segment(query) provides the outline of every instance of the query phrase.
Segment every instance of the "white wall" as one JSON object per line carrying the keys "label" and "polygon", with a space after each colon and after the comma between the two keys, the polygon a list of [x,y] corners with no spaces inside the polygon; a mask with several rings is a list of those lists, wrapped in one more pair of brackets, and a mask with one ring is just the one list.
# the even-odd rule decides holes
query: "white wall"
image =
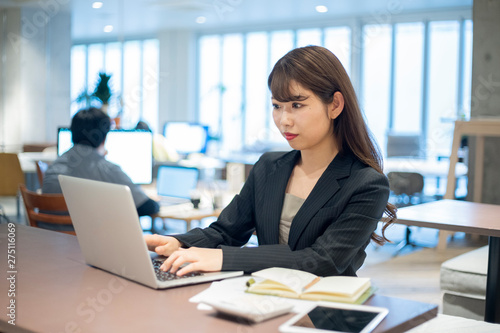
{"label": "white wall", "polygon": [[0,10],[0,16],[5,19],[0,29],[0,42],[2,57],[0,64],[0,146],[9,151],[19,151],[24,143],[56,142],[57,125],[69,123],[70,92],[69,94],[70,74],[71,26],[71,14],[61,5],[55,2],[53,7],[34,7],[19,9],[6,9]]}

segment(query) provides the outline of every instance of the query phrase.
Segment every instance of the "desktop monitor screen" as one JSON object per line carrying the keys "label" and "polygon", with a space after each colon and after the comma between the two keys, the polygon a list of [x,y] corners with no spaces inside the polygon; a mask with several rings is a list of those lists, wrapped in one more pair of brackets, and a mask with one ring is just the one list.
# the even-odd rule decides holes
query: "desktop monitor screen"
{"label": "desktop monitor screen", "polygon": [[[153,163],[152,152],[152,141],[153,136],[150,131],[142,130],[111,130],[107,135],[105,145],[107,152],[106,159],[111,162],[120,166],[123,171],[129,176],[134,183],[139,184],[148,184],[152,182],[152,167]],[[58,139],[57,152],[59,156],[68,150],[73,146],[71,131],[67,128],[59,128],[58,133]]]}
{"label": "desktop monitor screen", "polygon": [[208,126],[197,123],[181,122],[166,122],[164,129],[164,137],[171,143],[178,153],[184,155],[192,153],[204,153],[206,152],[208,137]]}

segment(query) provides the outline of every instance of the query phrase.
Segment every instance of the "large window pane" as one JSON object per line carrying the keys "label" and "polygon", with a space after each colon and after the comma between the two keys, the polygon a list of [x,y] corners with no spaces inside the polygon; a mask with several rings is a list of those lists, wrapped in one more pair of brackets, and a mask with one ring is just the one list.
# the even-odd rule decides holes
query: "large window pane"
{"label": "large window pane", "polygon": [[457,114],[458,63],[459,37],[460,27],[458,21],[450,21],[446,22],[432,22],[429,24],[430,34],[430,39],[429,43],[430,51],[429,62],[428,107],[428,122],[427,153],[431,156],[449,156],[451,149],[451,144],[453,133],[454,124]]}
{"label": "large window pane", "polygon": [[[277,31],[271,32],[270,49],[270,66],[269,73],[273,67],[278,60],[294,47],[294,35],[293,31],[289,30],[285,30],[283,31]],[[268,139],[271,143],[276,144],[283,144],[284,140],[281,134],[274,124],[270,120],[270,124],[268,128]],[[271,107],[269,103],[267,114],[271,114]]]}
{"label": "large window pane", "polygon": [[267,139],[267,129],[271,115],[268,111],[270,103],[270,97],[267,86],[268,66],[268,44],[267,33],[261,32],[251,33],[247,35],[246,58],[245,109],[245,145],[260,148],[257,146]]}
{"label": "large window pane", "polygon": [[159,99],[159,45],[158,40],[153,39],[143,41],[143,66],[142,75],[143,73],[142,82],[142,112],[141,119],[147,122],[152,130],[155,131],[159,130],[157,120],[158,122],[158,111],[159,107],[158,103]]}
{"label": "large window pane", "polygon": [[104,44],[92,44],[88,46],[88,71],[87,75],[88,79],[88,89],[91,94],[95,89],[99,78],[98,73],[105,71],[104,62]]}
{"label": "large window pane", "polygon": [[105,72],[111,76],[109,83],[110,88],[112,95],[109,104],[108,112],[111,117],[116,117],[121,110],[120,97],[122,89],[121,85],[122,83],[121,77],[122,73],[122,68],[121,64],[122,60],[122,56],[121,43],[115,43],[109,43],[105,45]]}
{"label": "large window pane", "polygon": [[141,81],[141,43],[138,41],[129,41],[124,44],[124,69],[124,73],[123,102],[123,113],[121,117],[121,123],[123,128],[133,128],[140,119],[141,113],[142,90]]}
{"label": "large window pane", "polygon": [[296,47],[301,47],[311,45],[322,45],[321,34],[321,30],[319,29],[302,29],[297,31],[297,43]]}
{"label": "large window pane", "polygon": [[325,29],[325,38],[324,46],[334,53],[341,62],[348,74],[350,74],[351,64],[351,29],[347,27],[334,27]]}
{"label": "large window pane", "polygon": [[[83,91],[85,86],[89,94],[93,93],[99,78],[99,72],[104,72],[111,76],[109,83],[112,95],[107,110],[108,114],[113,118],[120,116],[121,120],[120,126],[127,129],[134,127],[140,119],[145,120],[153,130],[158,130],[158,98],[159,76],[159,44],[157,38],[143,41],[137,41],[102,43],[83,45],[76,45],[72,47],[71,56],[71,94],[73,102]],[[78,103],[72,103],[71,109],[72,115],[79,109],[85,106],[85,101]],[[95,100],[92,105],[101,106]]]}
{"label": "large window pane", "polygon": [[[386,147],[386,137],[388,125],[390,94],[391,64],[391,38],[392,30],[390,25],[368,25],[364,27],[363,36],[369,36],[369,38],[364,38],[363,43],[364,51],[362,61],[363,72],[362,85],[362,93],[363,99],[361,104],[364,111],[367,124],[374,136],[381,150],[385,155]],[[377,34],[369,34],[376,29]]]}
{"label": "large window pane", "polygon": [[222,97],[222,128],[223,130],[222,143],[225,150],[234,151],[239,151],[242,147],[242,82],[243,75],[242,71],[243,47],[243,38],[241,34],[231,34],[224,36],[223,43],[222,56],[224,67],[223,66],[222,84],[224,91]]}
{"label": "large window pane", "polygon": [[272,68],[277,61],[289,51],[294,47],[294,36],[293,31],[289,30],[283,31],[277,31],[271,32],[270,49],[271,58],[270,59],[270,68]]}
{"label": "large window pane", "polygon": [[220,36],[214,35],[201,37],[199,41],[199,66],[200,70],[199,75],[199,119],[201,123],[209,125],[212,136],[220,136],[221,107],[221,40]]}
{"label": "large window pane", "polygon": [[86,58],[87,47],[83,45],[74,46],[71,50],[71,73],[70,84],[71,102],[72,100],[71,109],[71,117],[81,108],[86,107],[85,102],[77,102],[76,100],[81,94],[86,92],[87,87],[86,70]]}
{"label": "large window pane", "polygon": [[395,132],[416,133],[421,133],[422,104],[423,56],[424,27],[423,23],[405,23],[395,25],[395,45],[394,90],[394,120],[393,129]]}
{"label": "large window pane", "polygon": [[472,64],[472,42],[473,24],[471,20],[465,21],[464,38],[464,53],[463,57],[464,61],[463,66],[464,70],[463,74],[462,91],[463,95],[461,103],[461,111],[458,115],[462,118],[469,119],[471,110],[471,86]]}

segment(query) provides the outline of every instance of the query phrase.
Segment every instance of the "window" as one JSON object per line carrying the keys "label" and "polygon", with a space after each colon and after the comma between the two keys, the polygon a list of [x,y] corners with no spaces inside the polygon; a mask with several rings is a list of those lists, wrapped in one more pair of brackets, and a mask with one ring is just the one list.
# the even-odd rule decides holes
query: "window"
{"label": "window", "polygon": [[224,65],[222,69],[222,85],[223,89],[222,100],[222,146],[231,151],[239,151],[242,147],[242,129],[243,119],[242,100],[243,64],[241,60],[243,57],[243,36],[240,34],[232,34],[224,36],[222,46],[222,57]]}
{"label": "window", "polygon": [[[389,124],[391,68],[391,43],[392,27],[389,25],[366,25],[363,32],[363,36],[367,36],[363,39],[363,57],[362,61],[363,73],[363,77],[361,90],[363,91],[361,103],[361,107],[365,114],[365,118],[368,126],[381,150],[385,153],[387,128]],[[376,34],[371,33],[376,30]]]}
{"label": "window", "polygon": [[[322,45],[331,50],[340,60],[356,86],[361,107],[368,125],[381,149],[384,153],[388,131],[420,134],[426,143],[429,156],[445,155],[441,148],[450,146],[452,121],[458,117],[468,118],[470,114],[470,93],[472,58],[472,22],[458,17],[454,20],[429,20],[422,15],[422,20],[394,19],[395,23],[374,24],[360,22],[342,26],[311,27],[286,30],[254,31],[237,34],[217,34],[201,35],[198,41],[200,58],[198,71],[199,85],[199,120],[220,136],[220,151],[247,149],[265,150],[277,145],[286,146],[286,142],[275,128],[271,116],[270,95],[267,88],[267,76],[278,59],[295,47],[310,45]],[[353,51],[350,45],[359,46]]]}
{"label": "window", "polygon": [[321,42],[322,36],[322,34],[320,29],[302,29],[297,31],[297,42],[296,47],[301,47],[311,45],[323,45],[322,40]]}
{"label": "window", "polygon": [[111,76],[109,83],[112,95],[107,112],[112,117],[120,116],[121,120],[120,124],[122,128],[134,128],[139,120],[146,121],[153,130],[157,130],[158,112],[159,60],[159,49],[158,40],[154,39],[134,41],[73,45],[71,55],[71,97],[73,102],[71,108],[72,115],[82,108],[91,105],[100,107],[99,102],[89,100],[89,96],[93,93],[98,81],[98,73],[103,72]]}
{"label": "window", "polygon": [[267,131],[270,113],[270,95],[267,88],[268,64],[268,35],[264,32],[257,32],[247,34],[246,60],[247,58],[245,72],[246,72],[245,89],[245,107],[244,145],[250,147],[258,149],[259,145],[267,141],[268,135]]}
{"label": "window", "polygon": [[71,48],[71,75],[70,82],[71,100],[74,101],[71,105],[71,116],[73,116],[78,110],[80,103],[76,102],[85,96],[81,95],[87,91],[86,81],[87,83],[86,65],[87,61],[86,57],[87,51],[87,46],[83,45],[78,45]]}
{"label": "window", "polygon": [[423,98],[422,87],[423,83],[424,27],[423,23],[406,23],[395,25],[395,31],[394,42],[395,44],[393,77],[394,75],[393,91],[394,119],[392,131],[406,133],[421,133],[422,104]]}
{"label": "window", "polygon": [[448,156],[451,152],[451,146],[453,135],[454,125],[454,121],[457,117],[458,99],[459,73],[458,69],[460,24],[456,21],[446,21],[442,22],[431,22],[429,25],[429,32],[430,36],[429,45],[429,69],[427,117],[427,151],[429,156]]}
{"label": "window", "polygon": [[351,59],[351,29],[347,27],[333,27],[325,29],[324,35],[324,46],[334,53],[341,62],[349,75],[350,75]]}
{"label": "window", "polygon": [[326,39],[327,46],[338,53],[339,58],[349,73],[350,57],[350,29],[346,27],[333,27],[326,29],[303,29],[295,32],[291,30],[279,30],[268,32],[250,32],[245,34],[208,35],[200,37],[198,42],[200,58],[199,63],[199,121],[210,126],[211,135],[219,138],[219,150],[232,151],[244,149],[261,151],[275,145],[287,145],[272,121],[271,98],[267,85],[267,78],[276,61],[296,46],[319,45]]}
{"label": "window", "polygon": [[199,42],[199,47],[203,56],[199,56],[199,68],[204,69],[199,72],[199,118],[200,122],[209,126],[211,131],[210,135],[213,137],[218,137],[221,135],[220,131],[222,118],[221,109],[221,96],[223,91],[221,83],[221,42],[222,38],[219,36],[207,36],[201,38]]}

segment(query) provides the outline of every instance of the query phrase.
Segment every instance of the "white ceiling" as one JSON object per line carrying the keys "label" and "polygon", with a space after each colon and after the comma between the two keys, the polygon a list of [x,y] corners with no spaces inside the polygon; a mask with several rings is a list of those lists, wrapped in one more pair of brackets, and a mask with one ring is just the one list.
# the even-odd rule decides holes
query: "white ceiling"
{"label": "white ceiling", "polygon": [[[192,29],[199,30],[219,28],[229,28],[239,26],[258,26],[283,23],[292,24],[299,21],[311,21],[318,20],[325,21],[356,16],[371,16],[385,19],[393,14],[453,8],[472,8],[472,0],[100,0],[105,4],[99,9],[92,9],[92,0],[0,0],[0,7],[19,6],[38,6],[43,3],[69,4],[72,15],[72,40],[113,39],[130,36],[148,36],[165,29]],[[324,5],[328,7],[328,13],[319,13],[315,11],[315,5]],[[103,29],[105,25],[114,25],[112,33],[105,33]],[[198,24],[194,21],[200,16],[206,16],[205,24]]]}

